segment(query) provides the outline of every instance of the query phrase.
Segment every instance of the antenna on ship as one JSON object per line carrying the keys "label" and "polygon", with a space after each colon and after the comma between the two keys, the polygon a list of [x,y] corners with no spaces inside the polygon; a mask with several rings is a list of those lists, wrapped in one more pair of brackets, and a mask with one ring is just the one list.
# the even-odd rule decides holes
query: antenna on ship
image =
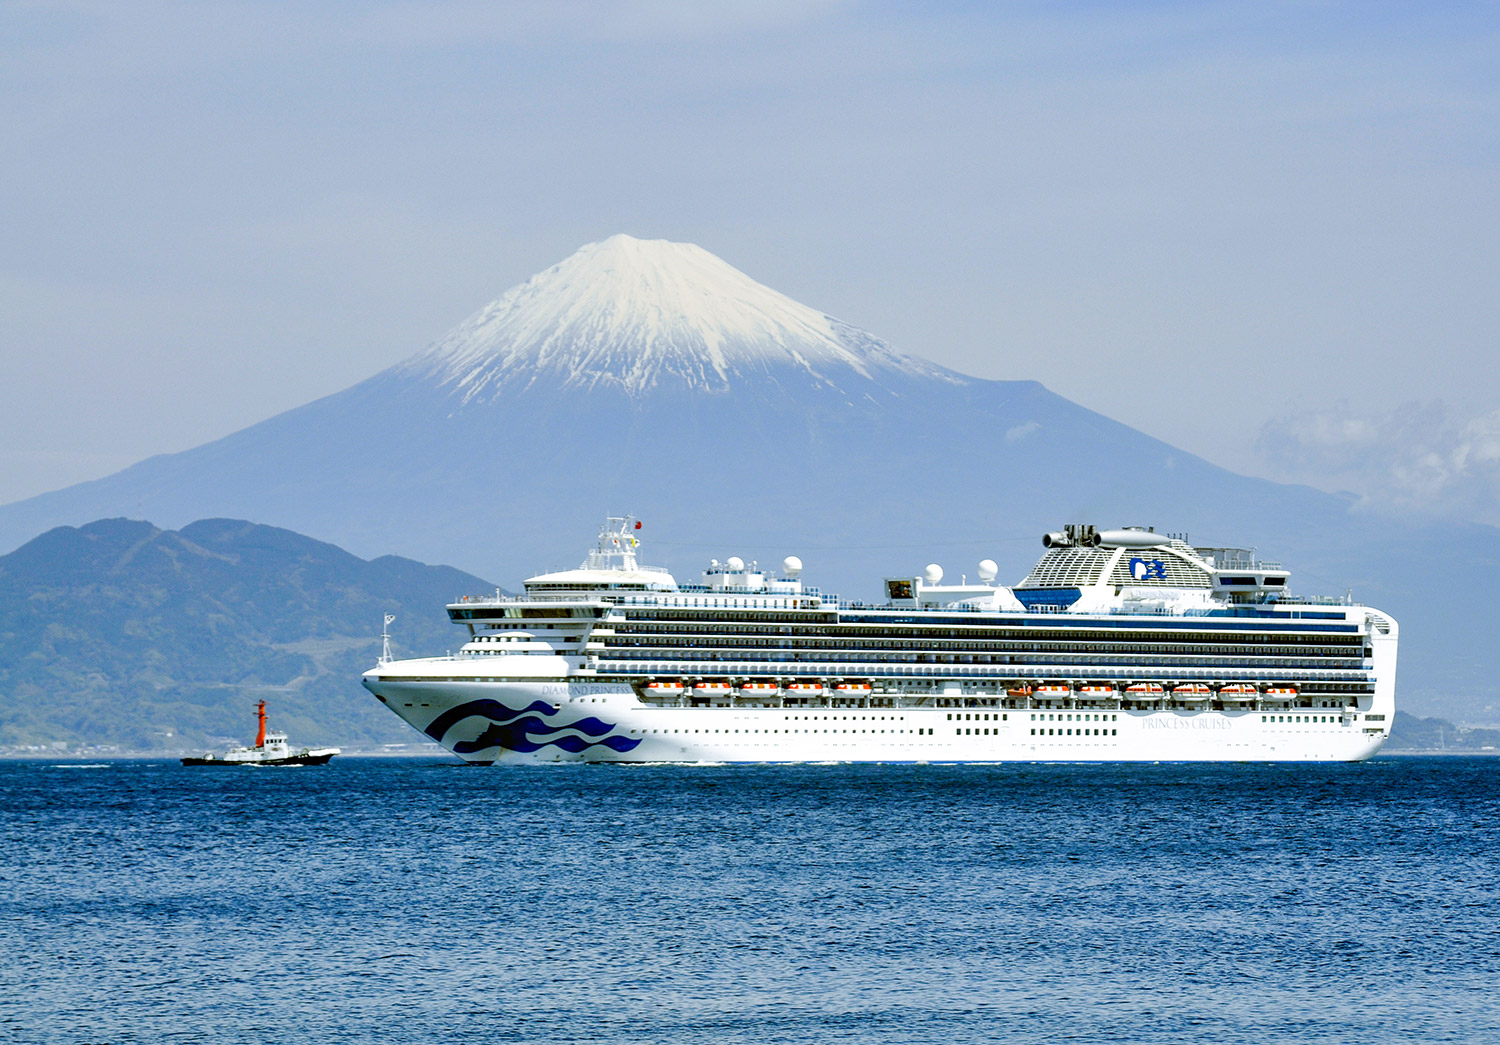
{"label": "antenna on ship", "polygon": [[379,663],[384,664],[392,660],[390,646],[389,625],[396,619],[395,615],[385,614],[382,635],[382,651]]}
{"label": "antenna on ship", "polygon": [[589,554],[581,568],[632,571],[638,569],[634,551],[640,543],[634,532],[641,530],[642,524],[629,515],[608,517],[600,530],[597,545]]}

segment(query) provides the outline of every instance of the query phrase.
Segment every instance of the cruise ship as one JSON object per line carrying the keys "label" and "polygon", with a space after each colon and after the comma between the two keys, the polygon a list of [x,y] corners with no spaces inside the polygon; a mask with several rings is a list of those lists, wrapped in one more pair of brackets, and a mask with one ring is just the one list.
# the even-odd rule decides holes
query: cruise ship
{"label": "cruise ship", "polygon": [[523,594],[464,597],[446,607],[467,641],[444,657],[394,660],[388,644],[362,684],[404,721],[470,763],[554,762],[711,763],[894,762],[1356,761],[1372,756],[1387,738],[1393,715],[1398,625],[1389,615],[1346,599],[1293,597],[1287,569],[1246,549],[1191,546],[1184,538],[1137,527],[1108,530],[1076,524],[1042,536],[1043,554],[1019,585],[1002,586],[993,560],[980,562],[976,582],[946,584],[936,563],[917,575],[885,578],[883,603],[850,602],[803,584],[801,560],[789,555],[775,572],[735,557],[711,562],[698,583],[678,583],[668,571],[638,564],[640,522],[610,517],[580,568],[529,578]]}

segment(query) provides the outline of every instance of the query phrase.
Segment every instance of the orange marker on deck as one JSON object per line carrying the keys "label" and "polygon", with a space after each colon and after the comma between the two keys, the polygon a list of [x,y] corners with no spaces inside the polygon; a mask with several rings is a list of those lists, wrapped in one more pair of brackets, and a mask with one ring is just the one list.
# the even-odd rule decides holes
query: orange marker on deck
{"label": "orange marker on deck", "polygon": [[235,748],[221,756],[210,753],[200,756],[190,756],[180,759],[184,766],[223,765],[288,766],[323,765],[339,752],[339,748],[303,748],[296,750],[290,749],[286,734],[281,732],[267,733],[266,701],[262,700],[257,703],[258,728],[255,746]]}

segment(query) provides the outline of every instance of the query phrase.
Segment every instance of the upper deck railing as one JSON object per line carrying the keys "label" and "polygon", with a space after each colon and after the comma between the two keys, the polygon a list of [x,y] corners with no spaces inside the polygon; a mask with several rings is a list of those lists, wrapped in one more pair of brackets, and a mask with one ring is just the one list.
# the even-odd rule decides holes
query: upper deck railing
{"label": "upper deck railing", "polygon": [[1258,559],[1255,549],[1203,547],[1193,549],[1196,554],[1206,559],[1211,559],[1217,570],[1284,570],[1282,562]]}
{"label": "upper deck railing", "polygon": [[670,591],[630,591],[618,589],[580,589],[509,595],[499,593],[461,596],[449,605],[474,607],[501,606],[541,602],[597,602],[615,605],[642,606],[670,606],[694,608],[752,608],[758,606],[775,607],[790,603],[804,609],[807,602],[818,602],[821,608],[834,608],[842,603],[837,595],[824,595],[819,588],[809,587],[797,592],[779,592],[756,589],[712,588],[702,585],[686,585]]}
{"label": "upper deck railing", "polygon": [[[491,594],[462,596],[448,605],[469,607],[504,606],[543,602],[602,603],[615,606],[702,609],[802,609],[911,612],[914,607],[898,607],[888,603],[845,602],[838,595],[825,595],[814,586],[795,593],[739,589],[714,589],[697,584],[668,592],[631,592],[608,590],[566,592],[550,592],[543,596]],[[1257,609],[1271,611],[1302,606],[1355,606],[1352,596],[1284,595],[1264,602],[1179,608],[1168,605],[1116,605],[1097,611],[1107,615],[1204,617],[1232,609],[1240,612]],[[1042,616],[1067,616],[1071,612],[1065,607],[1040,603],[1021,611],[998,611],[971,605],[920,606],[921,613],[958,614],[1003,612],[1009,615]]]}
{"label": "upper deck railing", "polygon": [[[764,592],[755,590],[713,589],[703,586],[690,586],[671,592],[578,591],[574,593],[550,592],[540,596],[534,594],[512,595],[494,594],[461,596],[448,605],[473,607],[504,606],[542,602],[601,602],[609,605],[723,609],[790,606],[804,609],[806,601],[817,600],[821,609],[840,609],[852,611],[889,611],[910,612],[916,607],[898,607],[892,604],[842,600],[837,594],[824,595],[818,588],[809,588],[797,593]],[[1199,608],[1183,611],[1166,608],[1114,607],[1102,612],[1128,614],[1191,615],[1209,612]],[[996,612],[987,608],[965,604],[921,606],[919,611],[941,614],[960,614]],[[1053,616],[1069,612],[1066,607],[1039,603],[1029,609],[1002,612]]]}

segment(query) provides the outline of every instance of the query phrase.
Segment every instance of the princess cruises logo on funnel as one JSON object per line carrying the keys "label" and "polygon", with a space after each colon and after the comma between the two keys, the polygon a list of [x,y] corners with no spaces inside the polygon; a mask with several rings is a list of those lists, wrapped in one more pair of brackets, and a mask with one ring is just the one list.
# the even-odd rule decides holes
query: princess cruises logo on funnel
{"label": "princess cruises logo on funnel", "polygon": [[1135,580],[1166,580],[1165,564],[1158,560],[1147,560],[1140,558],[1132,558],[1129,563],[1130,573]]}

